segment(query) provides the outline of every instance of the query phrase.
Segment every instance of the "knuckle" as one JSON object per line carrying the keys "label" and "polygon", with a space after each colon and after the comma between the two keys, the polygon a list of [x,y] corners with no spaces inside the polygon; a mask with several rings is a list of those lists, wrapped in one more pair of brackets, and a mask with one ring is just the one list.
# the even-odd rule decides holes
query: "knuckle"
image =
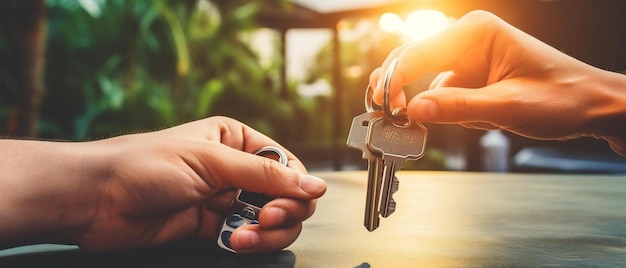
{"label": "knuckle", "polygon": [[501,33],[506,24],[506,22],[494,14],[487,11],[481,10],[477,10],[469,12],[459,21],[463,21],[469,25],[476,31],[474,38],[484,41],[489,42],[499,34]]}
{"label": "knuckle", "polygon": [[455,112],[460,115],[466,114],[470,112],[471,112],[472,102],[470,98],[466,95],[458,92],[453,94],[453,96]]}
{"label": "knuckle", "polygon": [[472,11],[467,13],[463,18],[465,20],[476,22],[480,24],[486,24],[493,23],[499,20],[499,18],[491,12],[483,10],[474,10]]}
{"label": "knuckle", "polygon": [[263,158],[262,161],[262,168],[266,181],[269,183],[279,178],[281,178],[285,176],[285,167],[280,163],[274,160],[270,159]]}

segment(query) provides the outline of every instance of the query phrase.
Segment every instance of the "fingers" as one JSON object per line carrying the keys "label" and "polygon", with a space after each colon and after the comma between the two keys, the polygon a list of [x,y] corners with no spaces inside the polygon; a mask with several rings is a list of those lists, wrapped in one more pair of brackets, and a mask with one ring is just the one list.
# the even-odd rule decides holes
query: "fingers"
{"label": "fingers", "polygon": [[[202,176],[207,183],[218,189],[232,187],[260,193],[272,196],[289,197],[297,199],[313,199],[321,197],[326,192],[326,183],[321,179],[292,168],[284,166],[278,162],[267,158],[240,151],[224,146],[218,150],[212,150],[213,154],[209,156],[212,170],[206,170],[207,174]],[[213,145],[217,147],[220,145]]]}
{"label": "fingers", "polygon": [[[406,106],[406,99],[403,91],[401,90],[395,91],[391,89],[402,88],[404,84],[400,77],[396,75],[392,75],[391,80],[390,93],[389,95],[390,103],[392,109],[396,107],[402,107]],[[372,75],[377,76],[379,86],[378,84],[373,95],[373,101],[377,104],[383,106],[383,88],[382,83],[384,76],[380,76],[380,67],[377,73]]]}
{"label": "fingers", "polygon": [[[233,119],[222,117],[211,117],[206,119],[193,122],[166,130],[166,131],[181,132],[189,137],[189,133],[197,133],[198,144],[203,144],[204,146],[195,145],[192,153],[182,155],[186,164],[190,166],[200,179],[204,181],[209,188],[204,194],[208,196],[223,188],[239,188],[272,196],[289,197],[299,199],[314,199],[320,197],[326,191],[326,185],[323,180],[307,174],[303,164],[294,155],[279,144],[268,137],[249,127]],[[252,154],[255,150],[268,145],[279,147],[286,152],[288,160],[288,167],[270,159]]]}
{"label": "fingers", "polygon": [[217,142],[240,151],[252,153],[265,146],[274,146],[282,149],[287,155],[290,166],[306,173],[304,166],[295,155],[278,143],[265,135],[246,125],[234,119],[221,116],[214,116],[163,130],[162,132],[172,134],[169,136],[180,136],[190,139],[194,138],[202,142],[210,141]]}
{"label": "fingers", "polygon": [[315,201],[305,201],[279,198],[267,204],[261,211],[259,219],[259,225],[241,227],[236,230],[231,238],[231,244],[236,251],[240,253],[255,253],[275,251],[282,249],[288,246],[296,240],[302,228],[302,222],[311,216],[315,209]]}
{"label": "fingers", "polygon": [[219,129],[220,132],[212,131],[208,139],[220,140],[221,143],[232,148],[251,153],[265,146],[274,146],[282,149],[287,154],[288,162],[288,166],[306,173],[306,170],[304,166],[295,155],[278,143],[265,135],[252,128],[233,119],[225,117],[212,117],[206,120],[218,121],[214,124],[218,125],[212,129]]}
{"label": "fingers", "polygon": [[390,98],[394,98],[401,92],[402,86],[413,82],[428,72],[440,72],[459,69],[467,66],[472,67],[463,72],[473,72],[471,76],[484,78],[488,75],[488,71],[490,50],[495,37],[493,28],[501,26],[504,22],[491,13],[480,11],[475,11],[468,14],[442,32],[424,41],[403,45],[393,50],[380,68],[370,76],[370,84],[375,85],[374,101],[380,101],[382,93],[382,80],[392,60],[397,56],[398,60],[390,90]]}
{"label": "fingers", "polygon": [[431,83],[429,88],[434,89],[442,87],[453,87],[474,88],[478,88],[482,87],[486,85],[485,81],[481,79],[472,79],[472,77],[460,75],[452,71],[448,71],[439,73],[436,77]]}
{"label": "fingers", "polygon": [[[293,242],[298,236],[302,227],[302,222],[313,214],[316,204],[315,200],[326,192],[326,183],[321,179],[307,174],[303,164],[290,152],[268,137],[237,121],[226,117],[212,117],[176,127],[165,131],[177,131],[179,135],[191,136],[196,139],[190,153],[181,155],[185,164],[191,168],[199,180],[205,182],[207,188],[198,190],[205,199],[225,189],[238,188],[249,191],[280,197],[270,202],[263,207],[259,216],[260,225],[244,226],[236,229],[230,240],[234,250],[243,253],[264,252],[280,250]],[[215,212],[222,212],[220,199],[213,200],[213,205],[205,204],[203,215],[211,221],[202,225],[198,233],[202,237],[209,237],[215,234],[215,230],[219,227],[212,224],[215,220]],[[287,167],[272,159],[252,154],[263,146],[275,146],[284,150],[288,159]],[[195,136],[188,133],[196,133]]]}
{"label": "fingers", "polygon": [[429,88],[432,89],[440,87],[442,87],[444,82],[452,73],[451,71],[445,71],[447,72],[442,72],[440,73],[432,80],[430,85]]}
{"label": "fingers", "polygon": [[[270,202],[263,207],[259,216],[259,224],[252,227],[246,226],[239,227],[230,238],[231,244],[235,250],[241,253],[253,253],[274,251],[282,249],[288,246],[296,240],[299,234],[303,221],[307,219],[315,212],[316,200],[311,200],[307,201],[283,198],[279,198]],[[212,199],[212,202],[206,202],[201,211],[202,217],[201,224],[198,228],[197,237],[212,240],[217,239],[215,231],[221,227],[226,212],[220,212],[224,209],[217,206]]]}
{"label": "fingers", "polygon": [[[326,185],[324,181],[313,176],[305,174],[306,170],[301,162],[293,154],[271,139],[255,130],[231,119],[217,118],[228,123],[220,126],[220,139],[222,143],[231,148],[223,148],[224,154],[229,156],[226,163],[213,166],[222,168],[218,178],[226,178],[227,182],[222,180],[224,186],[229,186],[255,192],[263,193],[272,196],[291,197],[301,199],[312,199],[320,197],[326,191]],[[283,149],[287,155],[288,161],[288,168],[273,160],[250,154],[262,147],[268,145],[276,146]],[[223,157],[218,159],[225,160]]]}
{"label": "fingers", "polygon": [[288,228],[282,229],[264,229],[257,225],[250,225],[241,227],[236,229],[230,239],[232,248],[239,253],[259,253],[277,251],[282,249],[290,245],[296,240],[302,229],[302,224],[298,224]]}
{"label": "fingers", "polygon": [[[488,122],[492,124],[499,122],[506,118],[506,100],[511,99],[504,95],[508,92],[507,91],[498,89],[505,86],[499,84],[494,84],[486,87],[477,89],[455,88],[439,88],[423,92],[419,94],[411,100],[408,106],[408,113],[411,118],[416,121],[447,123],[465,123]],[[478,123],[473,125],[480,127]]]}
{"label": "fingers", "polygon": [[314,213],[316,206],[316,200],[300,200],[281,198],[279,198],[267,204],[263,207],[259,216],[259,221],[261,226],[266,229],[278,228],[299,223],[309,218]]}

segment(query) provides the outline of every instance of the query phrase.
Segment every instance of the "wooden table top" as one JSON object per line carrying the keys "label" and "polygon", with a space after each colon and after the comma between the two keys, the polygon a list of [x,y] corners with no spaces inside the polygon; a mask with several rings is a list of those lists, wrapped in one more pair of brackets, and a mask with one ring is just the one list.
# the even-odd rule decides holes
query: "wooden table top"
{"label": "wooden table top", "polygon": [[319,201],[316,213],[305,225],[299,240],[288,249],[295,253],[297,267],[355,267],[365,263],[375,267],[410,267],[519,266],[523,267],[550,266],[626,266],[626,176],[554,175],[404,171],[397,174],[400,184],[399,191],[394,195],[397,205],[396,212],[387,218],[381,218],[380,228],[369,233],[363,225],[363,215],[367,176],[366,171],[315,173],[329,182],[328,193]]}
{"label": "wooden table top", "polygon": [[399,190],[394,196],[398,208],[389,218],[381,218],[380,228],[370,233],[362,226],[367,177],[367,171],[314,172],[328,182],[328,192],[318,203],[316,213],[304,223],[304,228],[298,240],[282,252],[253,256],[236,255],[217,249],[214,242],[173,244],[151,249],[108,253],[89,253],[74,249],[48,247],[42,250],[12,254],[0,254],[0,267],[46,266],[51,267],[83,266],[96,267],[346,267],[529,267],[546,266],[569,267],[613,267],[626,265],[626,176],[608,175],[568,175],[403,171],[397,174],[400,184]]}

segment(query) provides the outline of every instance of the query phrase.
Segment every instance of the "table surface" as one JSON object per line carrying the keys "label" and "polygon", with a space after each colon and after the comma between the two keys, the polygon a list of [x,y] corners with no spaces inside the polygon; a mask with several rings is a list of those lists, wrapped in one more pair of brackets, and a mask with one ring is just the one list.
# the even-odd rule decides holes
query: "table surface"
{"label": "table surface", "polygon": [[211,243],[190,243],[172,244],[157,248],[111,253],[89,253],[74,249],[49,247],[43,250],[0,255],[0,267],[39,265],[49,266],[132,267],[385,267],[535,267],[539,266],[586,267],[610,267],[626,265],[626,176],[595,175],[513,174],[483,173],[399,171],[400,188],[393,198],[398,202],[396,212],[388,218],[381,218],[380,228],[369,233],[362,224],[367,176],[366,171],[314,172],[328,182],[328,193],[320,200],[315,214],[305,222],[303,231],[298,240],[283,252],[254,256],[237,255],[220,251]]}

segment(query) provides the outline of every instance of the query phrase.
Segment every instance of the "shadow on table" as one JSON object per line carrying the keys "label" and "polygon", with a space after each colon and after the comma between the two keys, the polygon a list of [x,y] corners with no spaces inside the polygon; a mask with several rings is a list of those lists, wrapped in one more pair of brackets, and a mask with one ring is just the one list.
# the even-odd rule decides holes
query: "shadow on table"
{"label": "shadow on table", "polygon": [[286,250],[274,253],[253,255],[239,255],[224,251],[213,243],[205,242],[179,242],[158,247],[134,250],[111,252],[87,252],[77,249],[54,251],[45,251],[13,255],[0,257],[0,267],[131,267],[273,267],[294,267],[296,258],[294,253]]}

